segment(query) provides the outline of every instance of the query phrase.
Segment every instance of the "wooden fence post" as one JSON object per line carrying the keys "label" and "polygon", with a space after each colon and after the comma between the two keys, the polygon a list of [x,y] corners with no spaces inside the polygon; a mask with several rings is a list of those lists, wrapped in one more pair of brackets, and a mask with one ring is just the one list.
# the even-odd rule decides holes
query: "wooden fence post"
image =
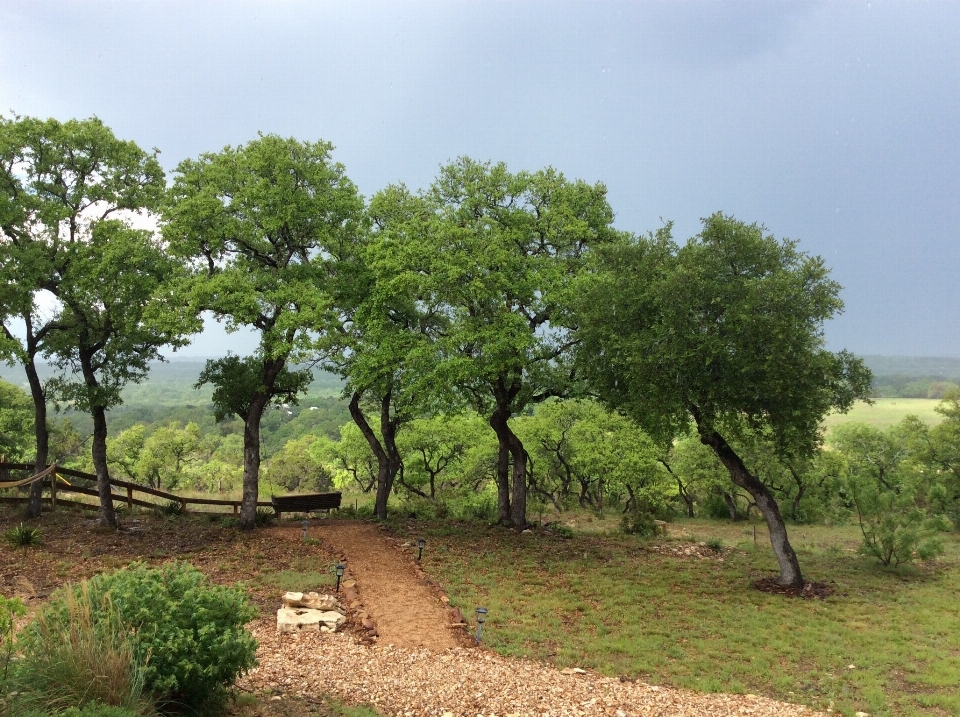
{"label": "wooden fence post", "polygon": [[133,507],[133,490],[132,486],[127,486],[126,490],[127,494],[127,500],[128,508],[132,513]]}
{"label": "wooden fence post", "polygon": [[56,508],[56,495],[57,487],[56,483],[57,479],[56,469],[54,468],[50,475],[51,487],[51,508],[54,509]]}

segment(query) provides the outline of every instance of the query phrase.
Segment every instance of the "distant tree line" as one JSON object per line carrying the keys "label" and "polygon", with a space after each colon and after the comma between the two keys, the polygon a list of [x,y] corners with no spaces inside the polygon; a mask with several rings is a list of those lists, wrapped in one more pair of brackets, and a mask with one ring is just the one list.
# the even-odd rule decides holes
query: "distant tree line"
{"label": "distant tree line", "polygon": [[[350,416],[373,458],[368,467],[377,517],[384,518],[395,485],[427,498],[452,477],[444,465],[469,449],[423,421],[463,414],[483,423],[497,445],[491,469],[499,522],[524,529],[531,497],[553,502],[568,495],[600,509],[619,489],[637,510],[657,502],[646,478],[669,473],[670,450],[689,434],[717,458],[737,491],[744,492],[767,522],[784,584],[803,584],[775,490],[763,478],[753,455],[797,463],[813,460],[821,443],[820,420],[827,411],[844,410],[870,391],[870,374],[858,358],[824,349],[823,324],[843,308],[823,260],[720,212],[704,219],[701,233],[680,245],[668,225],[646,236],[616,230],[604,186],[568,179],[551,167],[530,173],[464,158],[445,165],[429,187],[417,193],[393,184],[365,201],[325,143],[262,135],[248,143],[180,162],[169,183],[153,154],[117,137],[97,119],[65,122],[14,117],[0,121],[0,308],[4,357],[25,365],[33,404],[37,469],[49,461],[48,400],[68,403],[92,416],[91,460],[98,480],[103,524],[116,525],[110,486],[106,412],[120,402],[123,386],[144,380],[151,360],[187,344],[208,312],[231,328],[247,327],[260,338],[253,354],[209,361],[198,382],[211,386],[216,418],[242,421],[242,528],[253,528],[260,481],[262,419],[269,406],[296,403],[311,381],[309,366],[318,365],[343,377]],[[134,470],[161,480],[165,470],[182,471],[198,450],[209,465],[214,454],[196,429],[187,424],[171,428],[182,448],[164,458],[173,468],[155,467],[156,448],[145,434]],[[41,358],[62,369],[56,378],[41,383],[35,365]],[[547,422],[520,427],[529,413]],[[30,512],[39,511],[39,491],[33,491]]]}

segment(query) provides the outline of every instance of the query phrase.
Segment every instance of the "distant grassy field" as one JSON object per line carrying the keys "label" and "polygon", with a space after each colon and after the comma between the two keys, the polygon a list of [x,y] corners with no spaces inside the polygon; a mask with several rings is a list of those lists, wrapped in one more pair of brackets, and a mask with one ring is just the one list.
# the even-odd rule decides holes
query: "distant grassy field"
{"label": "distant grassy field", "polygon": [[776,566],[763,524],[757,524],[757,545],[753,541],[753,524],[682,520],[668,526],[668,538],[646,543],[626,535],[575,535],[569,539],[541,532],[519,535],[504,529],[473,524],[398,524],[399,534],[428,537],[423,567],[447,587],[451,599],[473,623],[474,608],[483,605],[490,611],[484,633],[486,645],[499,652],[595,670],[604,674],[703,691],[750,692],[827,710],[849,717],[861,710],[877,717],[960,715],[960,542],[955,535],[944,536],[949,549],[939,564],[888,570],[857,554],[860,537],[857,527],[790,526],[791,535],[807,579],[828,583],[835,593],[825,600],[789,598],[755,591],[751,581],[774,574]]}
{"label": "distant grassy field", "polygon": [[823,422],[827,433],[836,426],[846,422],[853,421],[861,422],[879,428],[885,428],[898,423],[908,415],[916,415],[930,425],[936,425],[942,421],[943,417],[934,410],[940,403],[940,399],[927,399],[879,398],[871,405],[864,402],[858,402],[847,414],[833,414],[826,417]]}

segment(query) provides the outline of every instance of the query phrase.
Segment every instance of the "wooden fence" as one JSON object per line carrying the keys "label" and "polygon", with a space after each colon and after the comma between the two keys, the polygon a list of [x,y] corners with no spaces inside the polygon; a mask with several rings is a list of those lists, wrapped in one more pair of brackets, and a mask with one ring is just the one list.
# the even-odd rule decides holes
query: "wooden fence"
{"label": "wooden fence", "polygon": [[[110,479],[111,487],[122,489],[121,493],[113,492],[113,499],[125,504],[130,508],[136,506],[156,508],[159,504],[134,497],[136,492],[171,501],[179,502],[186,511],[190,505],[207,506],[232,506],[234,516],[238,514],[242,501],[204,498],[195,498],[185,497],[150,487],[116,479]],[[61,494],[70,493],[99,497],[98,491],[94,488],[70,484],[64,477],[80,478],[96,483],[96,475],[57,466],[48,466],[46,470],[34,477],[38,480],[49,481],[50,496],[43,500],[55,508],[58,503],[77,505],[89,505],[63,498]],[[30,464],[0,462],[0,470],[34,471],[34,466]],[[0,496],[0,502],[13,503],[27,502],[28,498],[16,496]],[[272,505],[270,501],[258,501],[257,507],[268,507]],[[58,476],[63,483],[58,485]],[[195,512],[212,512],[200,510]],[[17,481],[23,486],[23,481]]]}

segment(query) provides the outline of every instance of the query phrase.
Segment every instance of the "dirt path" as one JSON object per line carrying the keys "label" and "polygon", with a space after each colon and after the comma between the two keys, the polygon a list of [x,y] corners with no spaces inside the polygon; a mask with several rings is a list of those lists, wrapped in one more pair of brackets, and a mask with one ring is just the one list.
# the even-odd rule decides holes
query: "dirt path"
{"label": "dirt path", "polygon": [[440,600],[440,593],[416,566],[409,551],[404,551],[383,535],[376,525],[368,523],[341,521],[324,521],[310,532],[342,557],[349,572],[348,577],[355,580],[362,608],[375,622],[381,644],[416,649],[444,650],[458,645],[451,623],[450,612]]}

